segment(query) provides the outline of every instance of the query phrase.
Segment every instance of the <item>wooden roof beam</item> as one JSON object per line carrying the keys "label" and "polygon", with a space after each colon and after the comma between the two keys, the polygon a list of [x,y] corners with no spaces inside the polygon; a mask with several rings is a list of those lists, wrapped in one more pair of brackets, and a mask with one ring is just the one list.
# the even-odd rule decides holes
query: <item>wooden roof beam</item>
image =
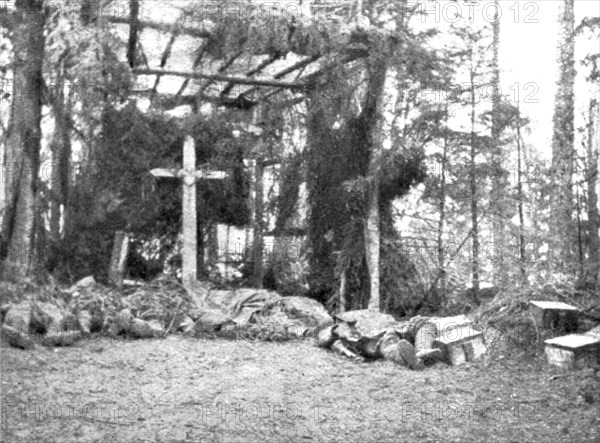
{"label": "wooden roof beam", "polygon": [[150,69],[134,68],[133,73],[137,75],[150,75],[173,76],[211,80],[229,82],[236,84],[242,84],[256,86],[283,88],[292,89],[303,89],[306,87],[304,83],[300,82],[291,82],[278,80],[258,79],[232,76],[220,74],[206,74],[197,72],[155,69]]}
{"label": "wooden roof beam", "polygon": [[206,30],[193,27],[177,25],[178,24],[170,24],[160,23],[144,20],[139,20],[133,23],[130,18],[117,17],[104,15],[102,18],[113,24],[122,24],[133,25],[138,29],[148,28],[164,32],[169,32],[201,38],[210,38],[212,34]]}

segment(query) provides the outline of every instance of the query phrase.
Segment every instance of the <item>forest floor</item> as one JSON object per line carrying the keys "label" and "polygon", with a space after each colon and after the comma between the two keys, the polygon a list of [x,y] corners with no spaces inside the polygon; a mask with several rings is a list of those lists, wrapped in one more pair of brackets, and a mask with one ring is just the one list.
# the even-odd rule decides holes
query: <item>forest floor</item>
{"label": "forest floor", "polygon": [[1,345],[2,423],[0,441],[5,442],[309,442],[590,442],[600,442],[600,373],[591,369],[568,372],[548,367],[541,357],[521,358],[507,357],[486,362],[471,362],[461,366],[411,371],[387,361],[355,362],[314,346],[310,340],[281,343],[192,339],[170,336],[162,340],[133,341],[101,339],[82,342],[70,348],[42,348],[26,351]]}

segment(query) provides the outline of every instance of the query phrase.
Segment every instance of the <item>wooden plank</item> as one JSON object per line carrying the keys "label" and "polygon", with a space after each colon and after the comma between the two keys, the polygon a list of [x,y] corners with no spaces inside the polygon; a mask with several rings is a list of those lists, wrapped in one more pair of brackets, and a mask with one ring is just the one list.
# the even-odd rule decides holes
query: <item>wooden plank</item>
{"label": "wooden plank", "polygon": [[473,325],[468,324],[450,329],[445,329],[439,333],[435,340],[443,344],[456,344],[465,342],[473,339],[476,337],[483,335],[483,332],[474,329]]}
{"label": "wooden plank", "polygon": [[444,335],[449,334],[451,330],[468,325],[472,324],[472,322],[467,316],[463,315],[456,315],[458,316],[446,317],[433,317],[428,321],[436,325],[438,335]]}
{"label": "wooden plank", "polygon": [[596,337],[592,335],[582,334],[572,334],[568,335],[545,340],[544,344],[551,346],[567,350],[576,350],[580,349],[589,348],[600,347],[600,338]]}
{"label": "wooden plank", "polygon": [[530,301],[530,305],[531,304],[544,310],[549,310],[572,311],[579,311],[579,309],[571,305],[562,302],[548,301]]}
{"label": "wooden plank", "polygon": [[172,76],[192,78],[213,80],[218,81],[228,82],[236,84],[252,85],[270,87],[286,88],[295,90],[306,89],[307,85],[305,83],[282,81],[278,80],[238,77],[219,74],[209,74],[192,71],[184,71],[157,69],[134,68],[132,72],[137,75],[151,75]]}

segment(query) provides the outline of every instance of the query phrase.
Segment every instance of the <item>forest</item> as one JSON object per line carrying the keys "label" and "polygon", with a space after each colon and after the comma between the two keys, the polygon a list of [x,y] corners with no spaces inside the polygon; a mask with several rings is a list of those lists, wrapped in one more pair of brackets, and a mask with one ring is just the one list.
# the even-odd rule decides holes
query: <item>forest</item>
{"label": "forest", "polygon": [[[598,387],[600,358],[600,9],[583,0],[527,1],[298,0],[294,2],[142,0],[0,0],[0,305],[3,323],[3,378],[17,384],[20,367],[27,367],[22,388],[9,388],[9,403],[21,405],[27,395],[49,393],[35,382],[45,368],[29,367],[22,349],[55,348],[61,353],[36,357],[74,377],[76,391],[107,384],[118,390],[136,382],[134,373],[118,378],[116,367],[141,365],[168,385],[171,378],[185,384],[188,367],[171,368],[170,360],[193,356],[197,348],[177,336],[200,339],[206,370],[216,372],[208,391],[227,392],[233,405],[283,389],[287,394],[260,402],[263,408],[283,398],[300,406],[294,419],[284,413],[285,430],[272,433],[273,411],[248,432],[249,420],[205,422],[206,403],[195,403],[203,418],[186,437],[175,424],[199,415],[198,409],[163,418],[154,411],[141,435],[131,426],[122,434],[105,425],[70,420],[64,440],[56,423],[44,431],[44,420],[23,423],[22,412],[3,412],[3,434],[13,440],[94,441],[193,441],[217,437],[236,442],[267,431],[266,441],[309,439],[325,441],[361,436],[362,441],[394,441],[395,432],[407,431],[406,441],[507,441],[569,434],[573,441],[594,441],[600,424],[593,411],[600,399]],[[470,380],[469,368],[482,378],[499,376],[498,399],[514,388],[528,403],[536,391],[554,406],[551,413],[506,432],[510,420],[496,420],[489,430],[476,419],[423,423],[423,418],[397,421],[390,417],[371,434],[355,427],[362,421],[349,409],[372,386],[384,386],[397,366],[417,370],[411,382],[443,384],[457,404],[483,405],[482,381]],[[296,372],[287,380],[268,375],[252,396],[252,361],[292,371],[306,355],[313,382],[303,381],[293,394]],[[106,413],[121,424],[160,400],[130,393]],[[106,366],[99,377],[75,375],[69,368],[69,349],[78,349],[73,358]],[[327,384],[319,404],[301,400],[320,381]],[[231,367],[236,367],[245,392],[227,391]],[[347,358],[323,356],[303,340],[310,336],[321,346]],[[376,424],[381,412],[370,397],[364,420]],[[394,387],[413,403],[418,395],[396,380]],[[560,342],[567,333],[584,338],[585,345]],[[179,437],[157,436],[162,422]],[[151,361],[154,340],[166,357]],[[398,415],[398,398],[385,404],[390,414]],[[550,422],[560,428],[541,432],[540,423]],[[272,341],[288,342],[289,348],[268,348]],[[442,339],[449,329],[459,332],[459,339]],[[540,413],[541,406],[533,401],[528,418]],[[64,395],[66,379],[51,381]],[[348,385],[330,373],[347,373]],[[193,393],[172,391],[176,401]],[[299,431],[298,416],[311,416]],[[439,370],[454,371],[450,381]]]}

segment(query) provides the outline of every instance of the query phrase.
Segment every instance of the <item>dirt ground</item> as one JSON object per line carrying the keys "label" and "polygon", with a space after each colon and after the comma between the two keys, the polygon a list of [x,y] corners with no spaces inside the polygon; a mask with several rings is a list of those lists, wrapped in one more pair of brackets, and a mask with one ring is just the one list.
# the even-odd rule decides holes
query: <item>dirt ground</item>
{"label": "dirt ground", "polygon": [[171,336],[163,340],[132,341],[101,339],[84,342],[69,348],[39,348],[29,351],[10,348],[3,342],[1,350],[2,442],[348,442],[600,442],[599,375],[592,370],[565,372],[547,367],[541,358],[527,360],[508,358],[489,363],[473,362],[459,367],[412,372],[385,361],[355,362],[314,346],[310,340],[282,343],[193,339]]}

